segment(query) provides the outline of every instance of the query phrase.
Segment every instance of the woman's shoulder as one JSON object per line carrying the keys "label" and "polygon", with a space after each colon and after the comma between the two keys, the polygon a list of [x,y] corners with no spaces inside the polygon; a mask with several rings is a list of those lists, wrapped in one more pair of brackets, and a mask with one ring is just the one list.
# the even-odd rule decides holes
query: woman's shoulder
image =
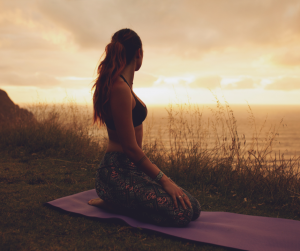
{"label": "woman's shoulder", "polygon": [[120,78],[117,78],[112,84],[111,91],[111,95],[121,97],[127,97],[131,96],[131,91],[128,85]]}
{"label": "woman's shoulder", "polygon": [[112,90],[128,90],[128,89],[130,90],[129,86],[119,77],[114,81],[112,83]]}

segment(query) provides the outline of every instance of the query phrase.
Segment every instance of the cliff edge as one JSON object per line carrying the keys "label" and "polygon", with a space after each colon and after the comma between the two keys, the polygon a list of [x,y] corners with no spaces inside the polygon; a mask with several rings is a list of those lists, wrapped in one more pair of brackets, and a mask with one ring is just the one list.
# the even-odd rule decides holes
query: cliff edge
{"label": "cliff edge", "polygon": [[0,89],[0,124],[23,123],[22,122],[26,120],[36,121],[36,120],[33,114],[27,110],[23,108],[21,108],[12,101],[9,97],[5,91]]}

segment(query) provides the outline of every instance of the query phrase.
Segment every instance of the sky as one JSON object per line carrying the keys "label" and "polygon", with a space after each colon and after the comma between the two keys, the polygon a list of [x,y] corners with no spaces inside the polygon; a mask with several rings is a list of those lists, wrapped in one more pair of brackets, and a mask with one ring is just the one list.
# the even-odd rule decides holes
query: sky
{"label": "sky", "polygon": [[204,104],[215,103],[215,97],[230,104],[287,104],[300,105],[300,0],[294,0],[118,0],[0,0],[0,89],[4,89],[15,103],[52,102],[64,102],[71,99],[78,103],[92,104],[91,88],[96,75],[96,70],[105,47],[109,43],[113,33],[122,28],[131,28],[139,34],[143,42],[144,58],[142,67],[135,75],[133,89],[147,105],[165,105],[171,103],[195,103]]}

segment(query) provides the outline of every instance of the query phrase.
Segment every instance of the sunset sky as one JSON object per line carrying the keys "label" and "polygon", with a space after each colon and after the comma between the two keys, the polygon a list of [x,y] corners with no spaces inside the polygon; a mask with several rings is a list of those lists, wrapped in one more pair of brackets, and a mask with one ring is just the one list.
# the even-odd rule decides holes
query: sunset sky
{"label": "sunset sky", "polygon": [[231,104],[300,104],[300,0],[293,0],[157,0],[0,0],[0,88],[5,90],[15,103],[29,103],[38,101],[49,102],[63,102],[67,97],[73,99],[78,103],[91,103],[91,89],[97,65],[106,45],[114,32],[122,28],[130,28],[136,31],[142,39],[144,50],[144,61],[141,70],[136,73],[134,81],[134,90],[147,105],[167,104],[171,102],[214,103],[214,95],[220,98],[224,97]]}

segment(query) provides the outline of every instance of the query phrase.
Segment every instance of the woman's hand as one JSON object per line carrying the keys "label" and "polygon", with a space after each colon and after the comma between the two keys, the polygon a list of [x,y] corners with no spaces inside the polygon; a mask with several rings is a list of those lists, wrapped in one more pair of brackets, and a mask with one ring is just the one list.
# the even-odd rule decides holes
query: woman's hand
{"label": "woman's hand", "polygon": [[171,180],[165,175],[161,178],[160,183],[165,191],[171,196],[174,202],[176,208],[178,208],[177,200],[178,198],[185,210],[187,208],[186,205],[192,208],[192,206],[188,197],[182,190],[180,187],[179,187]]}

